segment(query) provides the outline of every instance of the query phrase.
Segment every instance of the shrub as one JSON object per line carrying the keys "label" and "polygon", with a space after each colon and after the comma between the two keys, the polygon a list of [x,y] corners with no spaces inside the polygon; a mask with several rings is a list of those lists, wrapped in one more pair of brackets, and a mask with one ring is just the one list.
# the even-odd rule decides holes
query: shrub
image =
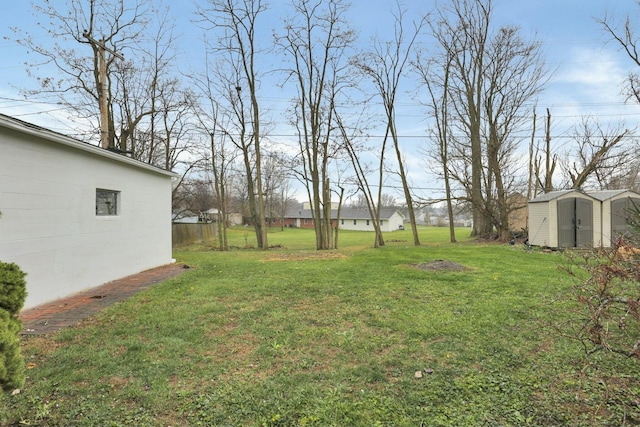
{"label": "shrub", "polygon": [[20,352],[19,334],[22,328],[22,324],[18,317],[19,312],[23,307],[26,296],[26,286],[25,275],[16,264],[0,262],[0,389],[5,390],[10,390],[22,387],[25,381],[24,362]]}
{"label": "shrub", "polygon": [[611,250],[594,251],[583,256],[582,261],[574,263],[584,274],[577,274],[577,278],[586,276],[575,288],[576,299],[583,310],[584,316],[576,335],[583,343],[589,354],[601,350],[640,360],[640,250],[627,244],[622,238]]}
{"label": "shrub", "polygon": [[629,214],[628,222],[630,229],[627,234],[618,238],[613,247],[584,252],[574,252],[569,255],[569,264],[564,268],[576,281],[571,297],[574,302],[568,312],[559,314],[557,325],[562,333],[581,342],[586,353],[586,366],[580,371],[583,376],[587,366],[592,367],[591,374],[582,378],[589,378],[592,383],[603,386],[601,400],[612,411],[616,405],[622,407],[624,415],[623,420],[640,420],[637,383],[635,378],[617,372],[624,366],[629,366],[633,371],[640,362],[640,247],[640,211],[635,207]]}
{"label": "shrub", "polygon": [[15,263],[4,263],[0,262],[0,309],[7,311],[10,315],[17,316],[22,308],[26,297],[26,289],[25,274]]}
{"label": "shrub", "polygon": [[17,317],[11,316],[4,310],[0,310],[0,388],[5,391],[19,388],[23,386],[25,380],[24,361],[20,353],[19,333],[22,327],[21,321]]}

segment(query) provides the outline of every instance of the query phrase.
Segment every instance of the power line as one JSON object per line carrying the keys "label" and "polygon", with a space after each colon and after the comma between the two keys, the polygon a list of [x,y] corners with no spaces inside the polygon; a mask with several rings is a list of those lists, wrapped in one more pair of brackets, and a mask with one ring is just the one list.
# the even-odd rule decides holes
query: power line
{"label": "power line", "polygon": [[23,113],[13,114],[10,116],[15,117],[20,117],[38,115],[43,114],[47,114],[53,112],[66,110],[66,108],[62,107],[60,108],[47,110],[35,112]]}

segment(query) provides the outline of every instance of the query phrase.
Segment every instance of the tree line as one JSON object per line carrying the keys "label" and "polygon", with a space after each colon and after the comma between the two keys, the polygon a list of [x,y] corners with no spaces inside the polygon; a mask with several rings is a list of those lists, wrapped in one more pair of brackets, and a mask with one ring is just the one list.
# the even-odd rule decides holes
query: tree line
{"label": "tree line", "polygon": [[[180,44],[171,10],[160,2],[148,0],[68,0],[66,9],[46,3],[33,5],[41,26],[51,37],[45,41],[15,28],[18,41],[56,69],[55,77],[41,75],[37,66],[28,69],[39,85],[25,94],[51,98],[93,126],[87,139],[95,140],[102,133],[109,149],[182,175],[174,187],[174,209],[204,206],[202,194],[217,208],[221,250],[226,248],[226,216],[240,205],[254,228],[258,246],[267,250],[269,220],[289,207],[295,181],[304,188],[313,214],[317,250],[337,247],[337,230],[332,227],[332,207],[356,196],[369,211],[375,231],[375,246],[385,245],[380,225],[380,208],[385,205],[383,189],[390,181],[399,185],[413,233],[413,243],[419,245],[414,208],[435,201],[422,199],[411,178],[408,148],[403,144],[398,99],[408,89],[421,107],[426,132],[420,144],[423,165],[443,181],[443,195],[450,215],[451,240],[455,242],[453,206],[465,206],[473,215],[473,235],[508,240],[511,236],[510,212],[522,207],[512,196],[517,193],[531,197],[560,188],[640,188],[638,142],[621,126],[607,127],[591,116],[576,124],[570,148],[558,149],[551,136],[552,114],[545,108],[544,135],[536,135],[537,110],[531,110],[552,74],[539,41],[523,35],[518,26],[496,25],[492,0],[451,0],[419,15],[407,13],[400,1],[390,2],[389,35],[378,35],[363,43],[348,17],[349,2],[341,0],[289,0],[275,29],[267,18],[271,7],[263,0],[197,0],[191,22],[202,31],[200,72],[180,68]],[[640,68],[635,31],[629,20],[619,25],[612,16],[596,21]],[[291,98],[285,117],[271,117],[264,86],[275,81]],[[638,103],[638,75],[632,72],[627,79],[627,97]],[[287,142],[271,135],[283,125],[295,130]]]}

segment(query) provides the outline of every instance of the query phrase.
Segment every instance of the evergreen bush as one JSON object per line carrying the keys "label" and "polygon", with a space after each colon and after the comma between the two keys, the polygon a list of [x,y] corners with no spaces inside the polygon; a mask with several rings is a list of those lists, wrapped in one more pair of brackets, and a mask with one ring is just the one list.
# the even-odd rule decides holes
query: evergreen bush
{"label": "evergreen bush", "polygon": [[17,316],[22,308],[26,297],[26,287],[25,274],[15,263],[6,263],[0,262],[0,309],[7,311],[10,315]]}
{"label": "evergreen bush", "polygon": [[24,361],[20,353],[20,347],[19,334],[22,328],[22,323],[18,317],[19,313],[23,306],[26,296],[26,287],[25,274],[16,264],[0,262],[0,388],[5,391],[23,387],[25,379]]}
{"label": "evergreen bush", "polygon": [[21,355],[20,348],[19,334],[22,328],[22,323],[17,317],[11,316],[4,310],[0,309],[0,388],[5,391],[8,391],[20,388],[24,385],[25,379],[25,371],[24,360]]}

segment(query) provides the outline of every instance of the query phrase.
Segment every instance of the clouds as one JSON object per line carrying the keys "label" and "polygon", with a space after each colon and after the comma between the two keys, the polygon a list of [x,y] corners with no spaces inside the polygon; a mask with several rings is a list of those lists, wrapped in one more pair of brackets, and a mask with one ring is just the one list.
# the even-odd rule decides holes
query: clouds
{"label": "clouds", "polygon": [[625,102],[623,91],[628,73],[632,70],[630,62],[618,52],[600,47],[576,46],[567,51],[548,85],[544,95],[540,98],[539,106],[543,108],[550,108],[553,116],[567,126],[571,126],[577,122],[583,117],[594,117],[604,122],[619,122],[640,112],[640,108],[637,104]]}
{"label": "clouds", "polygon": [[579,47],[571,50],[569,60],[563,64],[563,68],[557,79],[560,82],[570,84],[579,84],[591,86],[611,86],[612,82],[618,82],[622,80],[627,73],[620,62],[620,58],[612,52],[597,48],[591,48]]}

